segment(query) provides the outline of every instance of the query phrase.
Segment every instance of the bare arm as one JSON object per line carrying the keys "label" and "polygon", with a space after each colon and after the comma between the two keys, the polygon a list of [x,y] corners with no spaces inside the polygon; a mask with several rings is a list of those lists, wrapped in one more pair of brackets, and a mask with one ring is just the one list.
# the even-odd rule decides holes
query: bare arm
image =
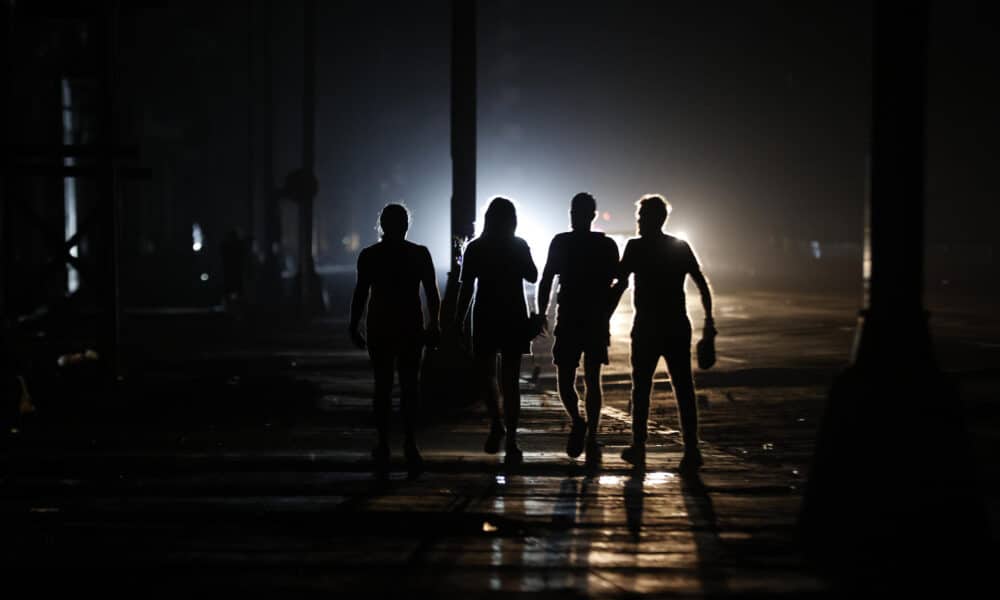
{"label": "bare arm", "polygon": [[360,331],[360,321],[368,302],[371,282],[366,269],[363,265],[361,258],[359,256],[357,281],[354,289],[351,306],[351,311],[349,331],[353,343],[360,348],[364,349],[366,345],[365,340]]}
{"label": "bare arm", "polygon": [[526,280],[530,283],[535,283],[538,278],[538,270],[532,258],[530,250],[526,242],[523,242],[522,252],[523,250],[524,270],[522,274],[525,280]]}
{"label": "bare arm", "polygon": [[621,260],[618,264],[617,273],[615,277],[615,283],[611,286],[608,316],[612,315],[616,309],[622,296],[629,286],[629,277],[631,273],[629,245],[627,245]]}
{"label": "bare arm", "polygon": [[691,277],[699,289],[705,318],[705,331],[715,334],[714,321],[712,311],[712,294],[710,285],[701,270],[697,270],[690,273]]}
{"label": "bare arm", "polygon": [[550,244],[546,261],[541,280],[538,287],[538,291],[536,299],[536,309],[537,313],[543,316],[547,314],[553,282],[556,272],[555,248],[556,244],[555,238]]}

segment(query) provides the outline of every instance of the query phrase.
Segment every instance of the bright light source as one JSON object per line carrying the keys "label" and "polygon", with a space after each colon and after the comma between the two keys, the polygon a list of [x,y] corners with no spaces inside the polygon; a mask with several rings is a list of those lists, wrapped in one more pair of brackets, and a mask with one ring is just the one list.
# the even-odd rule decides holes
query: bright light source
{"label": "bright light source", "polygon": [[611,218],[611,213],[607,211],[606,211],[602,213],[602,219],[605,221],[610,221],[612,217]]}
{"label": "bright light source", "polygon": [[203,233],[200,224],[196,223],[193,223],[192,228],[192,250],[195,252],[200,252],[203,247]]}
{"label": "bright light source", "polygon": [[200,276],[200,280],[203,282],[207,282],[209,280],[209,276],[208,273],[203,272]]}
{"label": "bright light source", "polygon": [[690,242],[689,237],[687,233],[683,231],[679,231],[674,233],[673,232],[674,237],[678,238],[686,242]]}
{"label": "bright light source", "polygon": [[[515,235],[525,240],[530,248],[533,258],[540,271],[541,265],[537,265],[539,261],[544,261],[547,254],[549,244],[555,231],[539,226],[540,220],[521,203],[512,199],[516,209],[517,217],[517,227]],[[475,226],[475,236],[481,235],[485,220],[485,212],[488,206],[481,207]]]}
{"label": "bright light source", "polygon": [[822,256],[821,246],[819,241],[814,240],[810,242],[811,252],[814,259],[820,259]]}

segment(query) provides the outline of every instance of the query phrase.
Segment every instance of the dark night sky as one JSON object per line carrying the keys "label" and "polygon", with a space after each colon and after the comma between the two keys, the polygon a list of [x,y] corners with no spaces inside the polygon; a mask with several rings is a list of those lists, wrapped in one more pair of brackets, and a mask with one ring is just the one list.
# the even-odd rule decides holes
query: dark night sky
{"label": "dark night sky", "polygon": [[[671,228],[688,231],[696,248],[711,256],[748,255],[770,238],[860,243],[870,104],[871,27],[868,3],[733,2],[506,2],[480,2],[479,203],[498,193],[520,201],[523,218],[541,239],[565,227],[567,202],[576,191],[591,190],[613,219],[600,225],[616,232],[633,230],[632,204],[643,192],[663,192],[675,205]],[[320,2],[318,148],[321,218],[329,261],[349,263],[354,259],[340,247],[339,236],[358,231],[363,245],[375,241],[375,214],[386,202],[404,200],[414,210],[411,239],[430,246],[442,267],[447,255],[447,203],[450,192],[448,109],[449,2],[411,3]],[[996,12],[970,2],[947,2],[932,6],[928,136],[928,237],[933,241],[992,241],[997,210],[997,153]],[[187,4],[151,10],[143,24],[160,29],[159,35],[206,42],[218,58],[186,65],[183,76],[199,85],[187,92],[214,100],[186,104],[187,110],[215,111],[212,123],[221,132],[211,144],[232,146],[232,172],[245,167],[245,114],[237,107],[246,89],[244,62],[220,76],[219,65],[246,59],[245,2],[214,7],[215,17],[191,21]],[[301,8],[275,3],[273,10],[275,178],[297,165],[300,156]]]}

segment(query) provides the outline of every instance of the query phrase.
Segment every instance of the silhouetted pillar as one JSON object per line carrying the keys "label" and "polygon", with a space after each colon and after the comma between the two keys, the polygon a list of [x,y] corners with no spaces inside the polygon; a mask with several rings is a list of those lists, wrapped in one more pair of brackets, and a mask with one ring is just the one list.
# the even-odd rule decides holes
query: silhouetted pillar
{"label": "silhouetted pillar", "polygon": [[456,312],[459,287],[460,260],[464,242],[473,236],[476,211],[476,105],[477,69],[476,0],[452,0],[451,81],[451,141],[452,179],[450,249],[450,263],[446,287],[441,308],[441,320],[446,333],[439,351],[429,355],[424,362],[421,378],[422,405],[431,410],[443,409],[476,400],[478,395],[471,378],[472,366],[458,331],[450,327]]}
{"label": "silhouetted pillar", "polygon": [[985,526],[983,506],[971,484],[962,411],[955,384],[936,368],[923,300],[924,138],[928,21],[927,2],[900,4],[875,2],[873,30],[873,99],[869,201],[866,210],[870,270],[866,267],[866,306],[861,312],[851,366],[833,382],[800,517],[808,555],[832,572],[874,577],[897,577],[923,565],[933,565],[937,575],[965,567]]}
{"label": "silhouetted pillar", "polygon": [[316,297],[319,292],[313,252],[314,200],[318,189],[315,176],[315,76],[316,66],[316,25],[317,7],[316,0],[304,0],[303,58],[302,137],[302,180],[309,183],[298,187],[299,219],[299,290],[300,310],[303,316],[309,316],[319,309]]}
{"label": "silhouetted pillar", "polygon": [[101,83],[101,103],[99,109],[100,133],[104,136],[99,169],[97,211],[99,216],[101,249],[99,264],[101,326],[99,336],[99,351],[103,370],[108,383],[116,382],[119,371],[120,319],[121,314],[119,285],[120,251],[120,218],[117,171],[114,156],[114,147],[116,142],[115,83],[117,60],[117,33],[118,1],[107,0],[101,26],[103,49],[102,62],[99,67]]}
{"label": "silhouetted pillar", "polygon": [[442,314],[449,319],[454,315],[457,303],[459,266],[463,242],[474,235],[476,208],[477,67],[476,0],[452,0],[451,87],[451,148],[452,170],[451,223],[451,258]]}

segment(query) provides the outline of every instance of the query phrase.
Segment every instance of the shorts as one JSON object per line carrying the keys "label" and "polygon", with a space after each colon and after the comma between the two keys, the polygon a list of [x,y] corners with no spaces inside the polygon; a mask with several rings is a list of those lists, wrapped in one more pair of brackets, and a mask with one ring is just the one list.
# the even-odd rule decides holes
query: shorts
{"label": "shorts", "polygon": [[554,332],[555,340],[552,350],[553,358],[553,364],[564,367],[579,367],[581,354],[586,364],[598,363],[603,364],[609,364],[609,358],[610,332],[605,328],[604,330],[591,328],[588,332],[558,324]]}

